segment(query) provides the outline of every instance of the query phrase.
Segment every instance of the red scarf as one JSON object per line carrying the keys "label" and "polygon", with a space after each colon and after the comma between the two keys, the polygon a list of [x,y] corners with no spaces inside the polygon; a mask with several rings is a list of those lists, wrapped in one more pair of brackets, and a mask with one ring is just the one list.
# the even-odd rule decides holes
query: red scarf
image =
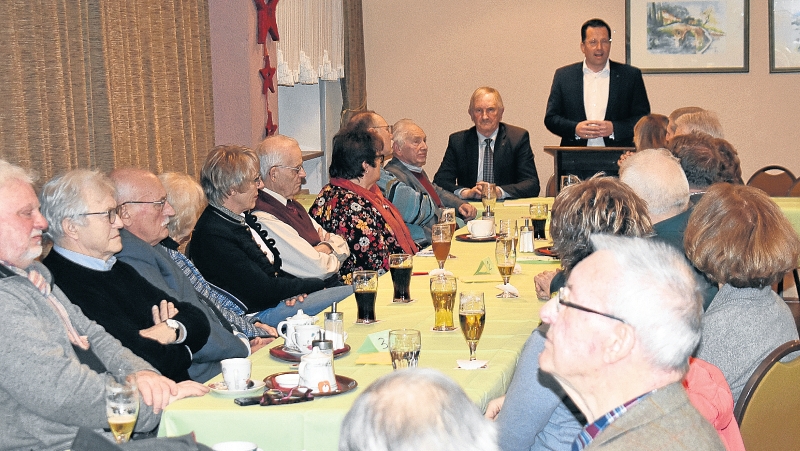
{"label": "red scarf", "polygon": [[413,255],[417,253],[418,248],[411,235],[400,213],[393,204],[384,198],[379,188],[374,184],[370,191],[348,180],[340,178],[332,178],[330,181],[331,185],[337,186],[349,190],[366,199],[372,204],[382,217],[388,226],[389,231],[393,234],[397,242],[405,252]]}

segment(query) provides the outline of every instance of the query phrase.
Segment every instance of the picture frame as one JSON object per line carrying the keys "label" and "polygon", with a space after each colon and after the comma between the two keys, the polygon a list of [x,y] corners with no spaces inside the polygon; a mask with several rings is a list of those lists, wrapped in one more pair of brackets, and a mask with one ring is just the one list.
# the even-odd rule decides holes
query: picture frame
{"label": "picture frame", "polygon": [[769,26],[770,48],[770,73],[800,72],[800,0],[769,0]]}
{"label": "picture frame", "polygon": [[657,1],[626,0],[626,62],[637,67],[644,73],[732,73],[749,71],[749,0],[681,0]]}

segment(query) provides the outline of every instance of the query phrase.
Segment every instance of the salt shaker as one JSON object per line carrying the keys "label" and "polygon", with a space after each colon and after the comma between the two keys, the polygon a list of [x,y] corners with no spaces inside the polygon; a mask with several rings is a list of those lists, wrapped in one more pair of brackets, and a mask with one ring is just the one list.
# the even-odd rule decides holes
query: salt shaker
{"label": "salt shaker", "polygon": [[534,252],[534,231],[529,218],[525,216],[524,221],[524,225],[520,228],[519,235],[519,252],[530,253]]}
{"label": "salt shaker", "polygon": [[337,350],[344,348],[344,333],[343,312],[326,312],[324,315],[325,319],[324,322],[325,338],[333,342],[333,349]]}

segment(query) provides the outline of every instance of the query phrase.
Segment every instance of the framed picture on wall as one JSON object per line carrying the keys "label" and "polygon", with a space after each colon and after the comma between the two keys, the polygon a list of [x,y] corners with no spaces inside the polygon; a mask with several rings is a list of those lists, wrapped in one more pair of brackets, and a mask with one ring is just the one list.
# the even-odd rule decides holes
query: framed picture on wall
{"label": "framed picture on wall", "polygon": [[770,60],[770,73],[789,72],[800,72],[800,0],[769,0]]}
{"label": "framed picture on wall", "polygon": [[[643,73],[697,73],[720,72],[748,72],[749,34],[749,0],[675,0],[659,2],[636,0],[626,0],[626,45],[627,63],[640,68]],[[782,0],[773,0],[778,4]]]}

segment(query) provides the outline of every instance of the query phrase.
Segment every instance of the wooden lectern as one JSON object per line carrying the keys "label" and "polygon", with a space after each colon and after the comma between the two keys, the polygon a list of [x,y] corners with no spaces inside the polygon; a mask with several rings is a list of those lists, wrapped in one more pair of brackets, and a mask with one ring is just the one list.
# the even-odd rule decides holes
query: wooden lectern
{"label": "wooden lectern", "polygon": [[610,176],[618,176],[618,168],[617,162],[620,156],[627,151],[635,151],[634,147],[574,147],[544,146],[544,151],[554,156],[554,175],[557,194],[560,190],[560,184],[561,176],[574,175],[583,180],[589,178],[598,172],[602,172]]}

